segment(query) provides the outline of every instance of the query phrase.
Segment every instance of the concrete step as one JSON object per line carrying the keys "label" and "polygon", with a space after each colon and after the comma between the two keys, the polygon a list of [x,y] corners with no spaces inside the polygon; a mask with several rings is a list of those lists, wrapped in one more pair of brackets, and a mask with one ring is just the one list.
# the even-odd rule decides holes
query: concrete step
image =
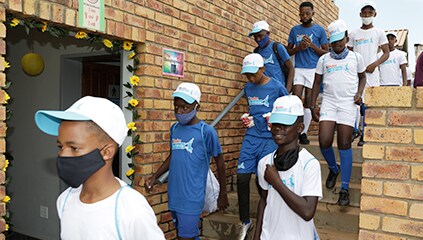
{"label": "concrete step", "polygon": [[[300,146],[306,149],[314,156],[318,159],[320,160],[324,160],[324,159],[321,153],[318,141],[316,137],[312,137],[314,138],[310,140],[310,144],[308,145],[302,145]],[[356,143],[354,143],[356,142],[352,143],[353,155],[353,162],[358,162],[362,163],[363,162],[362,153],[362,147],[358,147]],[[339,153],[336,142],[334,142],[333,146],[336,157],[338,163],[340,162]]]}
{"label": "concrete step", "polygon": [[[353,162],[351,176],[350,183],[361,183],[362,175],[362,163],[360,162]],[[330,170],[329,169],[326,161],[324,160],[320,160],[321,169],[322,183],[325,183]],[[341,182],[341,173],[337,178],[337,182]]]}
{"label": "concrete step", "polygon": [[314,217],[315,224],[318,229],[328,229],[340,232],[344,232],[358,234],[359,228],[359,219],[360,207],[343,207],[336,205],[325,203],[319,202],[318,204],[316,213]]}
{"label": "concrete step", "polygon": [[[320,220],[323,214],[316,214],[314,221],[321,240],[353,240],[358,239],[358,213],[356,208],[348,208],[348,210],[343,210],[336,206],[327,206],[329,210],[325,210],[326,208],[325,204],[319,204],[318,209],[323,209],[322,212],[328,212],[332,217],[336,216],[337,220],[339,219],[338,215],[344,215],[341,217],[345,220],[338,221],[338,226],[328,225],[324,225],[325,222]],[[212,214],[203,219],[202,226],[202,239],[211,239],[232,240],[237,239],[239,232],[239,228],[238,226],[239,220],[237,215],[230,214],[226,212],[218,212],[213,214]],[[247,239],[252,239],[252,234],[253,230],[249,235]],[[252,220],[255,225],[255,219],[252,219]],[[340,228],[336,230],[334,227]]]}
{"label": "concrete step", "polygon": [[[323,184],[322,189],[323,197],[319,202],[325,203],[336,204],[338,200],[339,196],[339,192],[341,184],[342,183],[338,182],[337,183],[333,189],[327,189],[325,186],[324,181]],[[361,189],[361,184],[359,183],[350,183],[349,187],[350,201],[350,206],[356,207],[360,207]]]}

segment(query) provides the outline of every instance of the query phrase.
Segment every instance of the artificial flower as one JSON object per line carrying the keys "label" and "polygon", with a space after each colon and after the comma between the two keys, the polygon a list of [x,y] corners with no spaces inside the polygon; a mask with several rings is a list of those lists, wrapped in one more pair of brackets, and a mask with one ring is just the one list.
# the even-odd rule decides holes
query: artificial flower
{"label": "artificial flower", "polygon": [[124,41],[123,44],[123,49],[127,51],[130,51],[132,49],[133,43],[128,41]]}
{"label": "artificial flower", "polygon": [[84,39],[88,37],[88,34],[82,31],[80,31],[75,34],[75,38],[80,39]]}
{"label": "artificial flower", "polygon": [[136,129],[135,122],[131,122],[127,124],[127,128],[132,131],[136,131],[137,127]]}
{"label": "artificial flower", "polygon": [[128,56],[128,60],[132,59],[135,55],[136,54],[133,50]]}
{"label": "artificial flower", "polygon": [[129,102],[130,105],[134,107],[136,107],[138,104],[139,103],[138,100],[134,99],[131,99]]}
{"label": "artificial flower", "polygon": [[8,100],[10,100],[10,94],[9,96],[7,92],[5,92],[5,94],[4,99],[7,104]]}
{"label": "artificial flower", "polygon": [[138,76],[134,75],[130,77],[130,83],[134,86],[138,86],[138,84],[140,80]]}
{"label": "artificial flower", "polygon": [[41,31],[44,32],[46,31],[47,27],[47,22],[43,21],[43,25],[44,24],[41,28]]}
{"label": "artificial flower", "polygon": [[108,48],[112,48],[113,47],[113,43],[109,40],[108,39],[104,39],[103,42],[104,45]]}
{"label": "artificial flower", "polygon": [[10,63],[6,61],[4,61],[4,68],[10,68]]}
{"label": "artificial flower", "polygon": [[125,152],[128,153],[135,149],[135,146],[130,145],[126,147]]}
{"label": "artificial flower", "polygon": [[6,171],[7,168],[9,164],[9,160],[6,159],[5,162],[4,166],[2,170],[5,171]]}
{"label": "artificial flower", "polygon": [[5,227],[5,231],[8,231],[9,229],[9,224],[6,224]]}
{"label": "artificial flower", "polygon": [[7,194],[1,201],[5,203],[8,203],[11,199]]}
{"label": "artificial flower", "polygon": [[129,177],[134,174],[135,170],[131,168],[127,170],[129,171],[126,172],[126,176]]}
{"label": "artificial flower", "polygon": [[15,27],[21,22],[17,19],[15,18],[11,20],[10,26]]}

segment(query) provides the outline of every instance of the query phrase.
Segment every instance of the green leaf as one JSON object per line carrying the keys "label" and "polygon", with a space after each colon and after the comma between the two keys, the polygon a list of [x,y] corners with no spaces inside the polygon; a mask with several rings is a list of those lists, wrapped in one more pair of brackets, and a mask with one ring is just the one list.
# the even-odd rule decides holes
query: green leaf
{"label": "green leaf", "polygon": [[6,111],[6,119],[4,120],[9,120],[13,115],[10,111]]}
{"label": "green leaf", "polygon": [[132,130],[130,129],[128,129],[127,134],[127,136],[131,136],[132,134]]}
{"label": "green leaf", "polygon": [[126,155],[128,158],[132,158],[131,153],[132,152],[128,152]]}
{"label": "green leaf", "polygon": [[133,73],[135,69],[132,65],[127,65],[127,67],[126,67],[129,72]]}
{"label": "green leaf", "polygon": [[123,84],[124,87],[132,89],[132,85],[131,84],[127,82],[128,83]]}
{"label": "green leaf", "polygon": [[130,168],[134,168],[135,165],[132,163],[128,163],[128,167]]}
{"label": "green leaf", "polygon": [[133,142],[135,142],[139,140],[140,139],[140,135],[136,135],[133,140]]}
{"label": "green leaf", "polygon": [[133,59],[134,61],[134,65],[139,65],[140,63],[139,59],[134,57]]}
{"label": "green leaf", "polygon": [[127,91],[126,92],[127,96],[132,97],[133,95],[131,92]]}
{"label": "green leaf", "polygon": [[7,81],[5,85],[4,89],[7,89],[11,86],[12,82],[11,81]]}
{"label": "green leaf", "polygon": [[131,107],[133,106],[128,104],[128,106],[124,107],[127,109],[132,111],[134,107]]}
{"label": "green leaf", "polygon": [[142,144],[144,143],[140,140],[139,140],[134,143],[136,144]]}

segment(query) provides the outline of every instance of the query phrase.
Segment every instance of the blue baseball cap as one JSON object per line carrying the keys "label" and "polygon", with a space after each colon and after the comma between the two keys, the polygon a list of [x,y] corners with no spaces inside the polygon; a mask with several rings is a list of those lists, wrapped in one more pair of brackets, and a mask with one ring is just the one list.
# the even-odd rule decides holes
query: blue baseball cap
{"label": "blue baseball cap", "polygon": [[199,105],[201,97],[201,93],[200,89],[196,84],[192,83],[181,83],[172,95],[174,98],[177,97],[182,99],[186,102],[190,104],[192,104],[195,100]]}
{"label": "blue baseball cap", "polygon": [[298,117],[299,116],[304,116],[304,110],[302,100],[298,96],[294,95],[288,95],[277,98],[274,102],[272,111],[269,119],[269,123],[275,123],[279,124],[290,125],[294,124]]}
{"label": "blue baseball cap", "polygon": [[347,30],[347,26],[344,20],[339,19],[334,21],[328,26],[328,30],[330,38],[329,42],[332,43],[343,39]]}

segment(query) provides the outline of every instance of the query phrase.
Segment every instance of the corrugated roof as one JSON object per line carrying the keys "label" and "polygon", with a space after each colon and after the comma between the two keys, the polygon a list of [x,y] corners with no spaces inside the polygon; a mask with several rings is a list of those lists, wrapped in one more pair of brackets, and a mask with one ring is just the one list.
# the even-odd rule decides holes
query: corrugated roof
{"label": "corrugated roof", "polygon": [[394,30],[385,30],[386,33],[391,32],[395,32],[397,35],[397,41],[395,45],[396,48],[404,50],[404,48],[408,48],[408,42],[407,44],[408,38],[408,29],[398,29]]}

